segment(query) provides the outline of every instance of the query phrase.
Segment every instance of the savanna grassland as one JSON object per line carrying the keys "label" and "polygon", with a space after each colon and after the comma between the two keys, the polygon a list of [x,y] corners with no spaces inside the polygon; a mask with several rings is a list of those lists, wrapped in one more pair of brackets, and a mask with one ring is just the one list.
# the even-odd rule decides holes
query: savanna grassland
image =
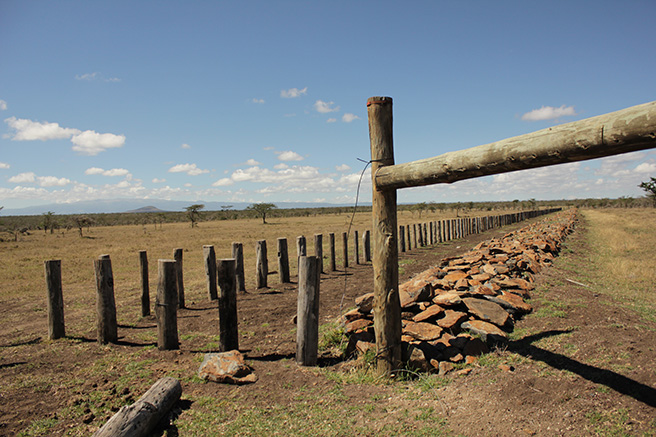
{"label": "savanna grassland", "polygon": [[[378,379],[364,360],[342,361],[340,357],[340,329],[335,320],[341,312],[352,307],[354,298],[371,290],[371,264],[354,264],[344,274],[340,235],[347,230],[352,216],[340,214],[270,219],[266,226],[260,219],[208,221],[192,229],[188,223],[175,223],[85,228],[82,239],[76,230],[53,233],[36,232],[0,244],[0,435],[89,435],[123,405],[132,403],[163,375],[181,380],[184,392],[169,426],[158,430],[157,435],[547,435],[656,435],[656,395],[651,401],[642,395],[656,392],[656,209],[583,209],[576,232],[569,237],[554,266],[540,275],[531,302],[535,311],[517,324],[508,346],[479,358],[467,376],[425,375],[390,381]],[[239,295],[240,348],[260,379],[254,384],[236,387],[202,382],[195,375],[204,353],[217,349],[218,329],[216,303],[208,302],[201,246],[214,244],[218,259],[229,257],[233,240],[244,243],[247,294]],[[276,273],[276,238],[287,237],[292,260],[297,235],[306,235],[309,255],[314,253],[313,235],[323,233],[325,259],[330,231],[336,234],[338,271],[322,274],[320,366],[306,369],[294,364],[296,284],[280,284]],[[154,317],[140,318],[139,250],[149,251],[151,297],[156,287],[156,259],[171,259],[174,248],[183,248],[186,308],[179,311],[180,351],[157,351]],[[95,341],[95,287],[93,260],[103,253],[112,256],[119,327],[119,344],[100,346]],[[505,234],[523,223],[400,255],[402,281],[446,257],[461,253],[483,240]],[[54,341],[47,340],[43,260],[61,258],[67,338]],[[266,238],[269,248],[269,290],[254,290],[255,241]],[[438,214],[401,212],[399,224],[416,223],[447,218]],[[370,214],[357,213],[352,229],[362,232],[370,227]]]}

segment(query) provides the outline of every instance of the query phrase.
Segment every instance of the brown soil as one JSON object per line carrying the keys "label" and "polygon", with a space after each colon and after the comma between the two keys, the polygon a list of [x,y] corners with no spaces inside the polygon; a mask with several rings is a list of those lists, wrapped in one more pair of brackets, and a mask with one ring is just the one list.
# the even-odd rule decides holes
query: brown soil
{"label": "brown soil", "polygon": [[[504,350],[492,352],[492,364],[474,363],[468,376],[451,375],[452,381],[438,390],[439,404],[435,409],[446,419],[448,428],[459,435],[588,435],[606,431],[613,435],[636,434],[656,435],[656,353],[654,327],[634,313],[613,304],[611,299],[568,281],[568,264],[585,261],[584,230],[580,227],[564,244],[577,250],[563,256],[569,263],[558,261],[539,276],[533,304],[536,311],[515,326],[523,335]],[[58,421],[47,434],[90,434],[107,420],[122,403],[135,401],[159,376],[177,374],[183,382],[182,416],[195,407],[187,399],[199,396],[236,397],[246,405],[261,406],[292,403],[299,391],[308,386],[328,391],[335,384],[320,372],[294,365],[295,333],[292,319],[296,311],[295,284],[278,286],[276,274],[271,276],[274,287],[262,292],[252,291],[239,296],[240,348],[260,379],[257,383],[238,387],[193,381],[201,352],[207,352],[207,336],[193,336],[197,333],[218,334],[216,305],[209,302],[188,302],[188,308],[179,312],[180,351],[160,352],[144,339],[144,333],[155,333],[154,317],[141,318],[134,326],[119,328],[119,345],[97,346],[91,316],[88,332],[74,339],[49,342],[35,329],[31,338],[11,339],[12,327],[0,326],[0,435],[16,435],[36,419],[57,418],[57,411],[76,405],[83,407],[93,392],[103,394],[107,412],[96,417],[91,410],[77,419]],[[322,275],[320,324],[334,321],[341,312],[354,306],[354,298],[371,290],[372,267],[368,264]],[[438,262],[441,258],[461,254],[482,240],[505,234],[514,226],[453,242],[402,254],[402,281]],[[117,382],[121,369],[112,365],[112,356],[133,356],[138,360],[148,360],[152,374],[126,387]],[[347,403],[358,404],[362,400],[379,394],[381,405],[388,409],[401,401],[397,390],[382,385],[360,385],[344,392]],[[320,358],[320,366],[340,371],[348,366],[329,353]],[[564,302],[559,316],[540,311],[546,301]],[[174,420],[165,433],[177,436]],[[418,398],[408,408],[420,408],[425,404]],[[32,324],[27,316],[23,332]],[[12,308],[2,308],[0,315],[4,314]],[[384,414],[375,418],[384,423]]]}

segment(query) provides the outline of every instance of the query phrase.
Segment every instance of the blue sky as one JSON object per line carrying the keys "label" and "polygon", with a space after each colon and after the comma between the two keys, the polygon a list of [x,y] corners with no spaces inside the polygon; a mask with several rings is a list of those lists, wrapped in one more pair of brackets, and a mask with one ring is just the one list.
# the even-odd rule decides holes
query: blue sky
{"label": "blue sky", "polygon": [[[653,28],[656,2],[510,1],[347,1],[187,1],[2,1],[0,10],[0,205],[10,208],[94,199],[133,198],[196,201],[254,202],[306,201],[352,203],[363,160],[369,158],[366,98],[377,95],[393,96],[396,163],[406,162],[490,142],[655,100],[656,38]],[[656,152],[649,151],[398,192],[400,202],[496,200],[642,196],[637,184],[656,174]],[[370,201],[370,181],[364,180],[361,200]]]}

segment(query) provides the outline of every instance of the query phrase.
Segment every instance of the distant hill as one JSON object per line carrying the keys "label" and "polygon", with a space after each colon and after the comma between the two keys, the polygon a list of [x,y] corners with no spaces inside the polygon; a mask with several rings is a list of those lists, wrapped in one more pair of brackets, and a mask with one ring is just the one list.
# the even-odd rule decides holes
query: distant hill
{"label": "distant hill", "polygon": [[125,212],[127,213],[151,213],[168,212],[153,206],[147,206],[136,209],[127,211]]}

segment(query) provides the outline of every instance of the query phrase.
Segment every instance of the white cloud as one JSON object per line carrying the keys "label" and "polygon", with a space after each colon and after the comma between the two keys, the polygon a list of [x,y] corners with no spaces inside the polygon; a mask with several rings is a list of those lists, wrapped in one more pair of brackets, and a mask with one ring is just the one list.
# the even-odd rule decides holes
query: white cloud
{"label": "white cloud", "polygon": [[262,99],[253,98],[252,101],[253,103],[260,104],[264,104],[266,100]]}
{"label": "white cloud", "polygon": [[0,110],[7,110],[7,106],[8,108],[6,101],[5,101],[1,99],[0,100]]}
{"label": "white cloud", "polygon": [[339,106],[333,108],[334,102],[325,102],[321,100],[317,100],[314,104],[314,107],[317,112],[322,113],[327,113],[339,111]]}
{"label": "white cloud", "polygon": [[216,187],[221,186],[226,186],[233,185],[234,183],[234,181],[232,179],[228,178],[222,178],[213,183],[212,186]]}
{"label": "white cloud", "polygon": [[87,175],[100,175],[113,177],[118,176],[125,176],[130,175],[129,171],[125,169],[121,168],[117,168],[106,170],[97,167],[93,167],[86,170],[85,173]]}
{"label": "white cloud", "polygon": [[576,115],[576,113],[573,106],[567,106],[563,105],[560,107],[543,106],[539,109],[535,109],[526,113],[522,115],[521,119],[527,121],[538,121],[556,119],[566,116],[572,116]]}
{"label": "white cloud", "polygon": [[26,119],[18,119],[14,117],[10,117],[4,120],[10,128],[14,130],[14,135],[9,137],[15,141],[32,141],[37,140],[44,141],[48,140],[67,139],[81,132],[79,129],[65,128],[61,127],[58,123],[38,122]]}
{"label": "white cloud", "polygon": [[0,169],[9,169],[10,167],[10,165],[8,163],[0,162]]}
{"label": "white cloud", "polygon": [[275,165],[274,164],[274,169],[280,170],[289,168],[289,166],[287,164],[283,163],[279,163]]}
{"label": "white cloud", "polygon": [[356,115],[351,113],[345,113],[342,117],[342,121],[347,123],[351,123],[352,121],[360,119],[361,118]]}
{"label": "white cloud", "polygon": [[154,178],[152,179],[152,183],[162,183],[166,182],[166,179]]}
{"label": "white cloud", "polygon": [[167,172],[174,173],[186,173],[191,176],[196,176],[205,173],[209,173],[209,170],[199,169],[196,164],[190,164],[179,164],[172,167]]}
{"label": "white cloud", "polygon": [[257,166],[262,164],[256,160],[251,158],[252,159],[248,159],[245,164],[251,166]]}
{"label": "white cloud", "polygon": [[36,174],[32,172],[24,172],[26,173],[21,173],[8,179],[9,182],[14,183],[20,184],[21,183],[31,183],[35,182],[36,178]]}
{"label": "white cloud", "polygon": [[42,177],[38,177],[38,182],[41,187],[66,186],[72,182],[69,179],[65,178],[59,178],[52,176],[46,176]]}
{"label": "white cloud", "polygon": [[109,133],[100,134],[92,130],[88,130],[75,135],[71,138],[71,142],[75,145],[71,149],[83,155],[94,156],[110,148],[119,148],[124,145],[126,137],[123,135],[117,135]]}
{"label": "white cloud", "polygon": [[634,170],[634,172],[639,173],[647,173],[651,174],[652,173],[656,173],[656,163],[646,163],[646,162],[638,165]]}
{"label": "white cloud", "polygon": [[281,90],[280,96],[283,98],[296,98],[307,94],[307,92],[308,88],[306,87],[302,89],[295,88],[291,88],[287,90]]}
{"label": "white cloud", "polygon": [[335,167],[337,171],[341,172],[345,172],[351,170],[351,167],[345,164],[342,164]]}
{"label": "white cloud", "polygon": [[185,143],[184,142],[181,146],[182,149],[191,149],[191,146],[189,144]]}
{"label": "white cloud", "polygon": [[302,156],[295,152],[291,151],[285,151],[283,152],[278,152],[278,159],[282,161],[300,161],[304,159]]}
{"label": "white cloud", "polygon": [[98,80],[106,82],[120,82],[121,80],[116,77],[111,77],[107,78],[99,72],[94,72],[92,73],[87,73],[79,75],[75,75],[75,79],[81,81],[91,81]]}
{"label": "white cloud", "polygon": [[326,123],[334,123],[338,121],[336,118],[330,118],[326,120]]}

